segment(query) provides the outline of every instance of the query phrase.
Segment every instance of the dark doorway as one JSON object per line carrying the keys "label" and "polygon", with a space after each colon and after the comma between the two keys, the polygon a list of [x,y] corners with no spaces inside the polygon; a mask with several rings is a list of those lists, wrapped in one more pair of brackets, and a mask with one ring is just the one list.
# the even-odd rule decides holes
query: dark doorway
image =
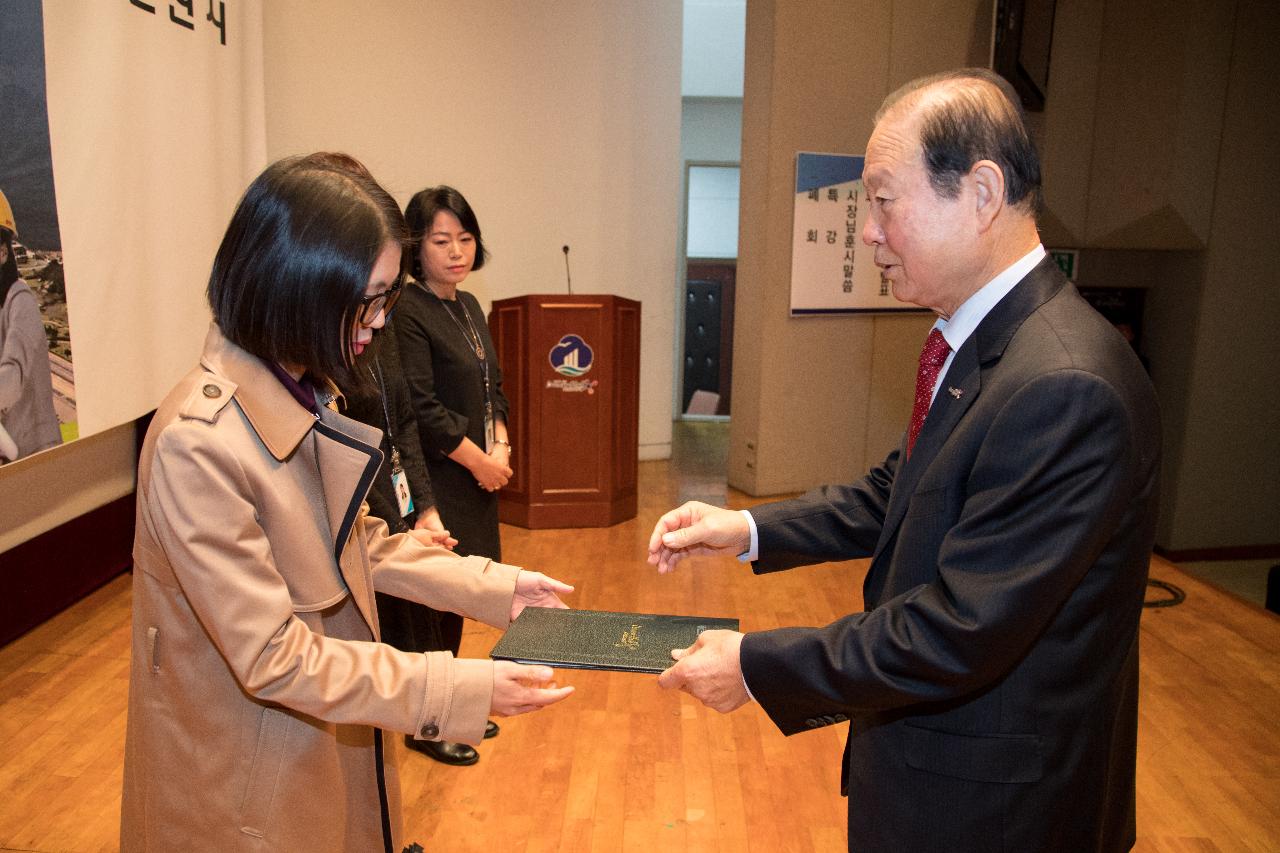
{"label": "dark doorway", "polygon": [[[684,313],[684,352],[681,411],[687,414],[698,414],[727,416],[730,412],[736,261],[690,260],[687,267]],[[697,391],[705,392],[695,402],[694,397]]]}

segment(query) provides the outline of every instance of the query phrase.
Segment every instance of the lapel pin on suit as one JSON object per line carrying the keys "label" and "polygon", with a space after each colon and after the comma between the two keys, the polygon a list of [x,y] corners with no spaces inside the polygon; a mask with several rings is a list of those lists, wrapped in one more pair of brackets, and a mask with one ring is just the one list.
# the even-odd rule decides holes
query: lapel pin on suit
{"label": "lapel pin on suit", "polygon": [[949,386],[947,390],[953,397],[958,400],[962,395],[963,391],[960,388]]}

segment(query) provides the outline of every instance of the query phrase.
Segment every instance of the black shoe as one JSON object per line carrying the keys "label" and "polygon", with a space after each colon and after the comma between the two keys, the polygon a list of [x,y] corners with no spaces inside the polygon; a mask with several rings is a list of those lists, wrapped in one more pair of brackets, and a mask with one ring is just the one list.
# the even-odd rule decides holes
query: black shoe
{"label": "black shoe", "polygon": [[491,720],[487,720],[485,730],[483,737],[485,739],[496,737],[500,731],[498,724]]}
{"label": "black shoe", "polygon": [[406,746],[410,749],[421,753],[439,762],[456,766],[466,766],[475,764],[479,759],[477,751],[472,747],[465,744],[439,741],[417,740],[406,736]]}

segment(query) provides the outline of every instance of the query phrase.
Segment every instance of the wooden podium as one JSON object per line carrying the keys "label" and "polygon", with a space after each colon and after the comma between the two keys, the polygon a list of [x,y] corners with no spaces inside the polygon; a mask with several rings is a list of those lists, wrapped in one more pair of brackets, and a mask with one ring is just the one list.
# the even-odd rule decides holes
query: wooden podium
{"label": "wooden podium", "polygon": [[544,293],[494,301],[489,321],[504,379],[502,385],[511,405],[508,431],[513,451],[513,477],[500,494],[499,517],[502,522],[533,529],[608,526],[636,516],[639,400],[640,302],[611,295],[548,295]]}

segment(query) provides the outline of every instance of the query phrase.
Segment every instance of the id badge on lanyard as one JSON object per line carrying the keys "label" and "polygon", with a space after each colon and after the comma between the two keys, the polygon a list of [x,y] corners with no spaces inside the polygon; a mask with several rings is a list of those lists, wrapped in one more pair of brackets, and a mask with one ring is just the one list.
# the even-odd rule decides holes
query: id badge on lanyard
{"label": "id badge on lanyard", "polygon": [[413,511],[414,505],[406,474],[402,466],[398,449],[393,448],[391,459],[391,478],[396,496],[399,512],[402,518],[407,516]]}
{"label": "id badge on lanyard", "polygon": [[495,424],[491,395],[488,362],[482,361],[482,371],[485,400],[484,431],[485,452],[490,453],[494,447],[496,439]]}

